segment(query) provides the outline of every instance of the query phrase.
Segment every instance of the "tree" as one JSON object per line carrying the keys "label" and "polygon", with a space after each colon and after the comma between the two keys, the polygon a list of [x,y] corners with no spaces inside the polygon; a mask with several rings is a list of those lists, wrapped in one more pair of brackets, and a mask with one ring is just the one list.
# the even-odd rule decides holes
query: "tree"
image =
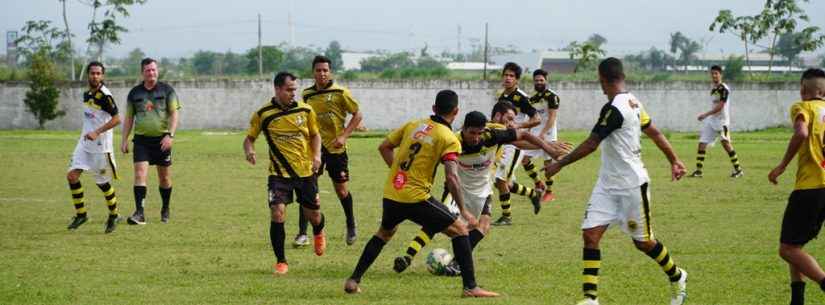
{"label": "tree", "polygon": [[410,54],[403,52],[399,52],[401,53],[386,54],[378,56],[369,57],[361,60],[361,71],[370,72],[382,72],[386,70],[396,70],[406,68],[411,68],[415,66]]}
{"label": "tree", "polygon": [[587,42],[581,44],[574,40],[568,47],[570,48],[570,59],[576,60],[576,66],[574,69],[574,73],[577,73],[580,68],[588,68],[593,66],[598,59],[605,55],[605,51]]}
{"label": "tree", "polygon": [[759,27],[761,16],[734,16],[730,10],[721,10],[710,26],[709,31],[714,31],[718,28],[718,33],[724,33],[729,32],[735,34],[743,41],[745,49],[745,59],[749,70],[750,70],[749,52],[749,45],[758,41],[764,36],[764,32],[759,29]]}
{"label": "tree", "polygon": [[767,0],[759,19],[759,26],[760,31],[771,36],[771,42],[768,48],[768,52],[770,56],[768,72],[771,72],[773,64],[774,56],[777,52],[776,47],[778,38],[784,34],[794,33],[797,26],[798,20],[809,21],[809,18],[798,4],[796,0]]}
{"label": "tree", "polygon": [[33,114],[37,120],[39,128],[43,129],[46,122],[65,115],[65,112],[57,110],[59,94],[58,90],[54,84],[57,78],[57,72],[46,48],[41,48],[31,56],[31,70],[29,74],[30,85],[29,89],[26,93],[24,100],[27,110]]}
{"label": "tree", "polygon": [[332,62],[331,64],[334,71],[343,70],[343,64],[342,55],[343,51],[339,42],[334,40],[329,43],[329,45],[324,53],[326,57],[328,57]]}
{"label": "tree", "polygon": [[678,32],[671,33],[670,46],[670,52],[675,55],[678,53],[678,57],[679,61],[683,67],[684,71],[687,71],[688,66],[696,59],[696,54],[703,48],[699,43],[688,38],[680,32]]}
{"label": "tree", "polygon": [[725,67],[723,71],[723,75],[724,79],[734,81],[742,79],[744,75],[743,71],[744,61],[743,57],[739,56],[735,56],[731,55],[725,64]]}
{"label": "tree", "polygon": [[[263,73],[272,73],[278,69],[284,60],[284,52],[280,50],[277,46],[261,46]],[[250,74],[258,74],[258,47],[252,48],[247,51],[245,56],[247,60],[245,71]]]}
{"label": "tree", "polygon": [[625,57],[627,61],[637,63],[640,68],[653,71],[665,71],[669,67],[674,65],[675,58],[663,50],[653,47],[647,51],[642,52],[636,55],[629,55]]}
{"label": "tree", "polygon": [[31,58],[36,53],[43,51],[43,55],[48,57],[51,61],[61,61],[66,59],[71,55],[65,39],[67,36],[65,32],[55,27],[51,27],[51,22],[46,20],[32,20],[26,22],[26,25],[20,30],[24,33],[16,41],[21,55],[29,62],[31,62]]}
{"label": "tree", "polygon": [[130,51],[123,65],[125,69],[128,76],[139,76],[142,72],[140,68],[140,63],[142,59],[146,58],[146,54],[139,48],[136,48]]}
{"label": "tree", "polygon": [[210,75],[219,74],[217,69],[218,53],[210,51],[204,51],[200,50],[196,52],[192,58],[191,64],[196,75]]}
{"label": "tree", "polygon": [[599,34],[598,33],[594,33],[587,39],[586,43],[588,43],[598,48],[599,48],[606,43],[607,43],[607,39]]}
{"label": "tree", "polygon": [[[90,33],[90,37],[86,40],[91,46],[95,46],[97,49],[94,56],[97,60],[102,60],[102,56],[104,49],[107,44],[120,44],[120,34],[129,30],[117,23],[119,16],[124,18],[130,16],[128,7],[134,5],[143,5],[147,0],[91,0],[90,6],[92,7],[92,19],[88,26]],[[103,20],[99,22],[97,20],[97,13],[98,9],[104,9]]]}
{"label": "tree", "polygon": [[71,76],[71,80],[75,80],[76,71],[75,64],[74,51],[71,40],[72,35],[69,27],[67,13],[67,0],[59,0],[62,4],[62,13],[65,29],[64,34],[67,45],[67,48],[69,52],[70,64],[71,68],[70,70]]}
{"label": "tree", "polygon": [[229,49],[222,57],[222,69],[224,74],[230,75],[234,75],[241,74],[247,64],[245,58],[234,53]]}

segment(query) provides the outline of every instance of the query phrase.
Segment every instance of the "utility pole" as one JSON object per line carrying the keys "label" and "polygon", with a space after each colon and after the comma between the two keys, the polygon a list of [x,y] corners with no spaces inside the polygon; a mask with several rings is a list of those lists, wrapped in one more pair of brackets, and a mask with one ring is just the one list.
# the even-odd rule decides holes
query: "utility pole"
{"label": "utility pole", "polygon": [[484,43],[484,60],[483,77],[486,82],[487,79],[487,73],[488,53],[488,23],[485,22]]}
{"label": "utility pole", "polygon": [[294,48],[295,44],[294,23],[292,13],[294,9],[294,1],[290,0],[290,8],[288,14],[288,23],[290,39],[289,44],[290,48]]}
{"label": "utility pole", "polygon": [[261,19],[261,15],[259,12],[258,17],[258,67],[259,77],[263,77],[262,56],[262,32]]}
{"label": "utility pole", "polygon": [[74,52],[73,47],[71,41],[71,35],[68,23],[67,15],[66,10],[66,0],[61,0],[62,4],[62,9],[63,19],[65,27],[65,36],[67,40],[69,51],[71,70],[71,79],[72,81],[76,80],[76,72]]}
{"label": "utility pole", "polygon": [[460,55],[461,53],[461,25],[458,25],[457,28],[457,55]]}

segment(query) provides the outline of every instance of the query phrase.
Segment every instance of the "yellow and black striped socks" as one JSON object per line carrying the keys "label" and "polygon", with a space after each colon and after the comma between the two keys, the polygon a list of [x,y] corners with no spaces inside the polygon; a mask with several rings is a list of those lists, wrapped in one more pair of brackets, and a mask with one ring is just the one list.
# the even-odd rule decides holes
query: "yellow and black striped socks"
{"label": "yellow and black striped socks", "polygon": [[413,238],[410,242],[406,252],[405,261],[406,259],[409,264],[414,256],[415,257],[421,250],[423,248],[430,242],[434,234],[432,235],[427,234],[424,230],[420,230],[417,235],[417,236]]}
{"label": "yellow and black striped socks", "polygon": [[98,186],[103,193],[108,207],[110,216],[118,216],[117,201],[116,195],[113,187],[108,182],[103,184],[98,184]]}
{"label": "yellow and black striped socks", "polygon": [[737,154],[736,154],[735,150],[731,150],[728,154],[730,158],[730,160],[734,169],[734,170],[738,171],[741,169],[740,166]]}
{"label": "yellow and black striped socks", "polygon": [[703,170],[703,164],[705,160],[706,151],[704,150],[698,150],[697,154],[696,163],[696,171],[698,172],[702,172]]}
{"label": "yellow and black striped socks", "polygon": [[86,210],[84,202],[84,189],[79,181],[76,183],[69,183],[70,190],[72,197],[73,204],[76,211],[77,216],[82,217],[86,217]]}
{"label": "yellow and black striped socks", "polygon": [[511,216],[511,209],[510,194],[509,192],[507,193],[500,193],[499,196],[500,206],[502,210],[502,216],[508,217]]}
{"label": "yellow and black striped socks", "polygon": [[657,262],[669,278],[671,282],[677,282],[681,277],[681,271],[677,267],[675,263],[669,254],[667,249],[662,243],[657,240],[657,244],[648,252],[646,254]]}
{"label": "yellow and black striped socks", "polygon": [[601,257],[599,249],[593,249],[583,248],[583,283],[582,288],[584,297],[596,300],[598,296],[598,275],[601,264]]}
{"label": "yellow and black striped socks", "polygon": [[537,192],[533,189],[515,182],[511,182],[510,187],[509,189],[511,193],[515,193],[524,196],[530,197],[534,197],[538,196]]}
{"label": "yellow and black striped socks", "polygon": [[531,159],[526,159],[524,164],[523,162],[523,167],[528,175],[534,182],[535,183],[537,183],[541,180],[538,179],[538,174],[536,170],[535,165],[533,164]]}

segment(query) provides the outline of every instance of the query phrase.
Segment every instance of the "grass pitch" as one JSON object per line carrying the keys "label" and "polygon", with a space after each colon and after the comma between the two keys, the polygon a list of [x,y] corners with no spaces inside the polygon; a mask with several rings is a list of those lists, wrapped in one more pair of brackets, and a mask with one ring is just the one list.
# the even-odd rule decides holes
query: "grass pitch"
{"label": "grass pitch", "polygon": [[[459,299],[461,279],[431,276],[423,266],[424,256],[432,247],[450,248],[449,240],[441,235],[400,275],[391,270],[392,258],[402,253],[418,229],[413,223],[404,224],[363,279],[361,295],[345,295],[342,282],[350,274],[367,240],[379,225],[382,188],[387,171],[376,150],[381,138],[358,138],[349,140],[352,188],[360,238],[354,246],[345,246],[343,214],[326,175],[320,179],[322,210],[327,216],[328,248],[324,257],[316,257],[310,248],[286,250],[291,269],[286,277],[274,277],[270,272],[274,259],[268,239],[269,214],[266,202],[266,165],[251,166],[245,163],[241,147],[243,133],[179,132],[174,149],[172,216],[170,224],[160,224],[156,173],[150,170],[146,226],[127,226],[124,220],[114,234],[102,234],[107,211],[104,200],[89,174],[82,177],[90,220],[74,233],[65,229],[74,212],[64,174],[78,136],[78,132],[0,131],[0,231],[0,304],[520,304],[574,304],[581,296],[581,252],[580,221],[599,166],[598,153],[563,170],[555,188],[559,197],[535,217],[526,198],[513,196],[514,226],[495,227],[474,253],[478,281],[483,287],[504,293],[502,298],[486,300]],[[729,159],[720,146],[709,148],[704,178],[670,182],[667,162],[649,140],[644,140],[644,159],[652,178],[651,189],[654,233],[669,248],[677,263],[689,272],[688,304],[787,304],[790,293],[786,267],[777,253],[781,216],[794,179],[795,167],[791,165],[778,186],[770,185],[765,177],[784,152],[790,131],[781,129],[750,133],[736,133],[732,136],[746,176],[731,180]],[[667,304],[669,284],[656,263],[635,249],[629,238],[613,228],[602,241],[603,262],[599,290],[601,304]],[[131,155],[116,154],[121,180],[114,182],[122,217],[133,212]],[[697,136],[674,133],[669,136],[682,160],[693,170]],[[296,233],[297,206],[288,206],[287,244]],[[811,305],[825,300],[817,286],[809,284],[807,297]],[[806,248],[825,259],[825,243],[815,240]],[[561,137],[578,144],[586,135],[582,132],[562,132]],[[258,140],[257,152],[265,157],[266,146]],[[440,173],[434,191],[440,194]],[[521,170],[519,181],[528,181]],[[496,202],[494,216],[500,211]]]}

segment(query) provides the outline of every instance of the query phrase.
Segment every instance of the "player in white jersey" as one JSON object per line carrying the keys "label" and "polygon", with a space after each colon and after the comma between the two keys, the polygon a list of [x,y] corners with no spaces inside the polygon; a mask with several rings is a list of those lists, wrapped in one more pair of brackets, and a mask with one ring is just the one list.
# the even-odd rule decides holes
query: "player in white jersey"
{"label": "player in white jersey", "polygon": [[657,262],[669,278],[671,285],[671,305],[683,305],[686,295],[686,285],[687,273],[675,264],[664,245],[655,238],[652,231],[648,185],[649,177],[641,158],[640,136],[643,131],[666,156],[671,166],[672,180],[679,180],[685,173],[685,168],[674,152],[670,144],[658,129],[654,127],[641,102],[631,94],[625,91],[625,77],[621,61],[615,58],[609,58],[602,61],[598,68],[599,79],[603,90],[609,101],[602,108],[600,116],[589,137],[573,151],[560,160],[549,165],[545,170],[550,174],[555,174],[563,168],[592,153],[602,144],[601,163],[597,181],[587,206],[582,226],[583,243],[583,288],[584,299],[578,305],[599,305],[597,291],[598,277],[601,261],[599,242],[609,225],[616,225],[631,237],[636,247]]}
{"label": "player in white jersey", "polygon": [[[537,115],[540,117],[541,125],[531,128],[531,133],[547,142],[553,142],[557,140],[557,114],[560,102],[560,98],[554,91],[547,88],[549,73],[543,69],[538,69],[533,72],[533,80],[535,92],[529,99],[530,103],[536,109]],[[534,166],[530,159],[538,158],[546,166],[554,160],[542,150],[525,150],[523,163],[532,179],[537,180],[538,173],[533,168]],[[541,202],[552,201],[555,197],[552,191],[552,186],[554,183],[554,177],[545,175],[545,187]]]}
{"label": "player in white jersey", "polygon": [[87,67],[89,90],[84,92],[83,101],[84,105],[83,110],[82,132],[72,156],[67,177],[76,213],[67,229],[74,230],[88,220],[85,205],[84,191],[80,181],[80,177],[83,171],[89,171],[94,177],[96,183],[103,193],[105,197],[109,211],[109,216],[106,222],[104,232],[109,233],[113,232],[119,219],[118,215],[116,195],[110,183],[112,178],[117,178],[116,167],[113,154],[112,135],[112,129],[120,123],[117,107],[110,91],[103,83],[105,68],[100,62],[90,62]]}
{"label": "player in white jersey", "polygon": [[[490,206],[493,189],[491,178],[495,160],[500,157],[502,145],[513,145],[522,149],[540,149],[549,155],[557,158],[569,152],[570,144],[558,142],[545,142],[523,129],[519,130],[511,127],[515,116],[515,108],[511,103],[501,102],[494,105],[492,123],[488,122],[485,115],[477,111],[470,112],[466,115],[461,131],[456,134],[461,143],[462,151],[458,158],[458,173],[461,183],[461,190],[464,200],[464,206],[478,221],[478,226],[468,227],[471,249],[475,247],[489,232],[491,219]],[[429,242],[436,232],[428,232],[422,228],[417,235],[410,243],[406,251],[406,255],[397,257],[394,262],[394,271],[403,272],[422,248]],[[458,214],[459,208],[446,191],[442,196],[442,202],[449,207],[452,212]],[[458,266],[454,265],[447,268],[446,275],[460,275]]]}
{"label": "player in white jersey", "polygon": [[710,73],[713,85],[710,95],[713,107],[708,111],[700,114],[697,118],[702,124],[697,153],[696,170],[688,177],[695,177],[699,178],[703,176],[703,164],[705,160],[707,146],[711,145],[715,142],[717,137],[720,138],[723,147],[728,154],[733,167],[730,177],[737,178],[743,176],[743,171],[739,163],[737,155],[731,143],[730,132],[730,119],[729,115],[730,99],[730,89],[727,84],[722,82],[722,67],[715,65],[710,68]]}

